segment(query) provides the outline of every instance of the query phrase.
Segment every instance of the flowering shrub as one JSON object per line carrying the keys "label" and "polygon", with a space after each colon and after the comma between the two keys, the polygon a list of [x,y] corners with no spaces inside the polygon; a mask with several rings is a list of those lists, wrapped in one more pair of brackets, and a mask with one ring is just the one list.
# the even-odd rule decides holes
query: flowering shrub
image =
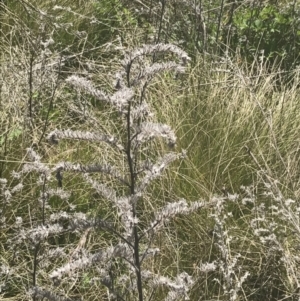
{"label": "flowering shrub", "polygon": [[[146,300],[160,287],[166,287],[168,291],[163,299],[170,300],[187,299],[189,291],[193,284],[192,277],[185,272],[181,272],[173,279],[166,277],[147,268],[149,260],[159,253],[159,249],[153,246],[155,235],[164,227],[166,222],[178,214],[187,214],[211,204],[200,201],[189,204],[183,199],[168,203],[163,208],[153,208],[150,222],[143,220],[142,205],[144,195],[152,181],[162,176],[163,171],[175,160],[185,157],[185,151],[179,153],[172,151],[156,158],[148,152],[152,141],[157,138],[164,139],[170,148],[174,149],[176,145],[176,135],[168,125],[155,122],[151,107],[146,100],[146,88],[155,75],[162,72],[171,70],[181,74],[189,59],[185,52],[170,44],[144,45],[126,55],[122,62],[123,69],[117,74],[116,93],[109,95],[96,88],[92,81],[74,74],[65,81],[76,89],[88,94],[112,107],[118,114],[121,126],[116,136],[108,133],[67,130],[54,130],[48,134],[48,141],[56,146],[63,139],[81,140],[93,143],[103,143],[108,145],[112,152],[116,152],[123,162],[124,166],[117,166],[114,162],[92,163],[87,165],[65,161],[57,163],[52,167],[41,161],[41,157],[30,147],[27,151],[28,163],[24,164],[21,170],[13,173],[14,178],[19,180],[18,184],[9,188],[6,180],[2,179],[2,194],[5,206],[13,206],[13,195],[22,189],[25,175],[32,173],[37,174],[36,185],[40,191],[33,217],[25,223],[17,215],[14,230],[9,235],[9,247],[17,251],[27,245],[29,258],[32,262],[31,268],[32,278],[27,288],[34,300],[42,299],[61,300],[60,293],[67,301],[68,290],[81,278],[80,273],[89,273],[89,268],[94,272],[87,277],[90,284],[99,283],[107,288],[107,298],[121,300]],[[64,186],[64,174],[79,173],[90,188],[104,199],[110,202],[112,210],[116,212],[113,219],[95,217],[79,210],[70,201],[71,194]],[[107,247],[96,250],[89,250],[85,245],[89,232],[106,231],[109,235]],[[177,61],[151,63],[150,57],[160,53],[171,53]],[[72,233],[82,235],[76,248],[69,244],[52,243],[61,240]],[[1,268],[8,272],[5,286],[13,283],[21,266],[15,269],[5,265]],[[55,209],[51,204],[54,197],[68,203],[68,212]],[[113,185],[100,180],[95,174],[102,174],[112,181]],[[57,181],[57,188],[53,188],[53,175]]]}

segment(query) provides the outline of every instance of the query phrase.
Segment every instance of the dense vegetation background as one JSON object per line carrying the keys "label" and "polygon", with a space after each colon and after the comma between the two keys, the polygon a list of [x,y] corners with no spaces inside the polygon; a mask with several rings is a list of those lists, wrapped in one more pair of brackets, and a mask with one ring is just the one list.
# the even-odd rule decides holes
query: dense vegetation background
{"label": "dense vegetation background", "polygon": [[[194,277],[195,282],[190,295],[190,300],[300,300],[299,245],[300,241],[299,164],[300,101],[299,95],[300,1],[150,0],[0,0],[0,179],[7,179],[7,183],[1,181],[0,224],[0,300],[29,300],[27,292],[31,286],[48,284],[47,275],[54,267],[36,273],[30,241],[15,249],[11,238],[18,228],[18,218],[22,218],[27,227],[31,225],[40,191],[35,176],[29,173],[24,176],[24,187],[11,203],[7,202],[6,188],[17,184],[11,173],[20,171],[27,161],[26,150],[30,146],[40,154],[41,160],[51,166],[60,160],[84,163],[104,158],[109,162],[119,162],[115,154],[108,154],[102,146],[86,142],[68,141],[55,146],[49,144],[46,137],[54,129],[90,130],[103,129],[109,132],[118,131],[120,126],[108,107],[99,103],[90,95],[71,89],[64,81],[69,75],[78,74],[90,79],[100,88],[108,93],[115,91],[115,75],[120,68],[124,54],[144,44],[172,43],[187,52],[191,60],[184,74],[163,73],[149,84],[147,98],[154,108],[157,120],[170,125],[175,131],[178,138],[177,149],[187,149],[187,158],[174,163],[161,179],[153,184],[144,201],[144,215],[150,214],[153,204],[159,206],[180,197],[192,201],[219,198],[224,200],[221,207],[198,211],[188,216],[177,216],[160,235],[156,242],[161,252],[151,267],[166,276],[172,276],[184,270]],[[51,205],[62,210],[71,202],[81,212],[110,217],[110,203],[105,202],[75,174],[65,174],[63,182],[71,193],[66,204],[51,197]],[[85,271],[64,293],[70,298],[81,296],[83,300],[106,300],[106,292],[101,285],[91,281],[94,276]],[[111,238],[105,234],[87,234],[86,246],[91,250],[103,247]],[[77,246],[80,234],[50,239],[49,244]],[[163,289],[153,296],[153,300],[163,300],[165,295]],[[167,147],[156,141],[156,152],[161,153]],[[153,62],[169,58],[153,55]],[[58,186],[54,176],[53,187]]]}

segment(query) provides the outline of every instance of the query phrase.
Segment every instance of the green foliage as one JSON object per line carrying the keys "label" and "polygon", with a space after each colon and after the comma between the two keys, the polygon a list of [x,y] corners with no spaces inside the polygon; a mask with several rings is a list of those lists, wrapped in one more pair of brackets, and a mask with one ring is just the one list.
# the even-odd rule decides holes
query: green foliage
{"label": "green foliage", "polygon": [[300,37],[300,33],[299,29],[300,23],[298,16],[300,11],[291,5],[283,6],[277,6],[270,4],[260,7],[259,5],[255,6],[241,6],[234,15],[232,25],[234,29],[231,41],[229,46],[232,49],[240,48],[241,53],[250,63],[258,53],[264,52],[264,56],[268,59],[271,64],[281,62],[284,69],[288,70],[300,62],[299,53]]}
{"label": "green foliage", "polygon": [[[238,49],[240,55],[251,64],[258,53],[263,51],[271,66],[275,63],[281,63],[281,67],[286,70],[290,70],[299,63],[300,26],[299,15],[299,6],[297,2],[286,3],[282,2],[275,4],[270,1],[254,1],[250,4],[246,1],[236,1],[229,3],[223,0],[213,1],[201,1],[197,2],[191,1],[174,2],[164,1],[145,1],[133,5],[123,0],[137,19],[142,20],[143,25],[147,24],[156,29],[151,41],[167,41],[180,44],[193,57],[199,53],[213,54],[222,56],[225,51],[234,56]],[[148,14],[143,13],[145,7],[148,7]],[[152,38],[150,34],[148,40]]]}
{"label": "green foliage", "polygon": [[22,133],[22,129],[18,127],[13,127],[15,128],[11,128],[8,134],[6,133],[0,135],[0,146],[1,146],[5,143],[6,139],[8,141],[13,141],[15,139],[19,138]]}

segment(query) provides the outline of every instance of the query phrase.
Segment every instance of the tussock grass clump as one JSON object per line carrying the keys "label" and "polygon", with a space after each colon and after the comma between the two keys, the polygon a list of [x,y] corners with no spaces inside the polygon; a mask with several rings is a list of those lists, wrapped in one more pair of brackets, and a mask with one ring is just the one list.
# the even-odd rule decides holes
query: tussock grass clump
{"label": "tussock grass clump", "polygon": [[[189,83],[174,103],[167,92],[166,102],[176,107],[174,118],[162,113],[164,119],[176,127],[180,145],[187,149],[189,156],[168,179],[161,190],[173,187],[173,193],[180,193],[192,199],[201,196],[211,196],[216,194],[225,200],[221,212],[214,213],[223,216],[222,227],[226,234],[230,233],[231,238],[225,238],[230,256],[225,262],[233,260],[239,270],[237,279],[242,280],[248,271],[247,278],[243,283],[244,296],[230,296],[230,291],[235,292],[234,286],[221,297],[220,286],[212,279],[225,279],[223,267],[213,261],[222,259],[220,248],[216,247],[218,236],[216,226],[218,222],[201,213],[196,213],[187,220],[177,220],[173,226],[172,236],[177,243],[170,241],[170,248],[176,249],[182,258],[189,258],[187,265],[199,278],[195,291],[195,299],[200,295],[204,298],[239,299],[245,300],[278,299],[295,294],[298,280],[289,278],[290,268],[295,272],[295,267],[282,264],[288,258],[297,258],[297,253],[293,249],[298,243],[298,237],[288,234],[295,225],[293,221],[298,220],[297,215],[292,218],[290,205],[286,207],[285,203],[289,197],[297,203],[299,190],[298,175],[299,163],[297,159],[298,141],[298,111],[299,101],[297,83],[298,71],[295,69],[295,80],[290,87],[282,85],[278,90],[279,71],[274,66],[273,73],[268,73],[260,59],[251,68],[238,64],[232,59],[228,58],[217,65],[199,60],[199,64],[189,71]],[[262,221],[265,234],[272,232],[277,240],[277,248],[260,236],[254,227],[259,227]],[[197,268],[208,261],[215,263],[214,272],[206,273],[200,272]],[[255,198],[255,202],[247,200],[249,194]],[[259,216],[260,223],[252,222]],[[230,195],[239,195],[234,201]],[[276,212],[285,212],[285,218]],[[173,264],[167,262],[171,270]],[[234,259],[237,253],[239,258]]]}

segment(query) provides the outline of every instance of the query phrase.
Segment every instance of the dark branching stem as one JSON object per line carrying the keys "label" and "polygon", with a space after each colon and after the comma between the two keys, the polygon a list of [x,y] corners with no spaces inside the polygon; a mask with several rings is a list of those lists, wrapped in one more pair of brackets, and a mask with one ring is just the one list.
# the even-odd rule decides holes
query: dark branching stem
{"label": "dark branching stem", "polygon": [[104,283],[104,284],[109,290],[111,292],[117,296],[117,299],[115,300],[120,301],[118,300],[122,301],[126,301],[125,299],[116,292],[114,285],[114,278],[115,278],[111,269],[110,268],[109,274],[109,278],[110,276],[111,283],[107,284]]}
{"label": "dark branching stem", "polygon": [[56,81],[55,86],[52,93],[49,104],[46,117],[43,128],[42,134],[38,142],[38,146],[40,144],[44,136],[48,125],[50,113],[53,108],[53,105],[55,94],[59,84],[59,80],[61,72],[61,67],[62,57],[61,55],[59,63],[59,67]]}
{"label": "dark branching stem", "polygon": [[[130,88],[131,84],[130,86],[130,72],[132,63],[131,61],[128,65],[127,63],[126,70],[126,78],[128,87]],[[128,111],[130,112],[130,108]],[[130,122],[130,119],[129,120]]]}
{"label": "dark branching stem", "polygon": [[42,211],[42,224],[45,225],[45,209],[46,193],[46,174],[44,174],[43,188],[42,192],[43,190],[43,196]]}
{"label": "dark branching stem", "polygon": [[[36,285],[37,275],[38,261],[37,257],[38,259],[38,255],[40,248],[40,243],[39,243],[35,246],[34,250],[34,254],[33,271],[32,275],[33,279],[33,287],[37,286]],[[34,294],[33,297],[33,301],[36,301],[36,294]]]}
{"label": "dark branching stem", "polygon": [[[34,249],[33,268],[33,274],[32,272],[33,281],[32,279],[33,287],[37,286],[36,285],[37,275],[38,263],[39,265],[38,259],[38,255],[40,250],[41,244],[40,242],[36,244]],[[44,178],[42,190],[43,199],[41,200],[43,201],[42,206],[42,224],[45,225],[45,201],[46,195],[45,197],[46,189],[46,176],[44,173]],[[36,295],[34,295],[33,298],[34,301],[36,300]]]}
{"label": "dark branching stem", "polygon": [[34,258],[33,271],[32,275],[33,273],[33,280],[32,282],[34,288],[36,285],[37,275],[38,261],[37,259],[40,247],[40,243],[39,243],[35,246],[34,251]]}
{"label": "dark branching stem", "polygon": [[126,238],[113,228],[108,226],[103,225],[99,225],[99,228],[106,230],[114,234],[122,240],[129,246],[133,249],[134,249],[134,245],[132,245],[132,243],[126,239]]}
{"label": "dark branching stem", "polygon": [[224,5],[224,0],[222,0],[221,3],[220,12],[218,16],[218,25],[217,29],[216,42],[218,42],[219,37],[220,33],[221,21],[223,13]]}
{"label": "dark branching stem", "polygon": [[34,58],[32,53],[30,59],[29,65],[30,63],[29,70],[29,75],[28,79],[29,89],[28,108],[28,111],[30,119],[31,120],[33,114],[32,113],[32,108],[33,90],[33,66]]}
{"label": "dark branching stem", "polygon": [[[135,190],[136,174],[134,170],[134,163],[131,152],[131,125],[130,127],[131,121],[130,117],[131,107],[131,103],[130,101],[128,105],[127,120],[127,147],[126,152],[129,169],[130,175],[130,194],[132,197],[135,193]],[[141,268],[139,254],[139,244],[138,229],[137,225],[133,225],[134,247],[134,260],[136,272],[137,282],[137,288],[139,297],[139,301],[143,301],[142,279],[141,274]],[[136,205],[133,201],[132,206],[132,211],[133,217],[134,219],[137,215]],[[129,80],[129,75],[127,75],[127,76]]]}
{"label": "dark branching stem", "polygon": [[[161,34],[162,30],[163,22],[163,17],[165,12],[166,4],[166,0],[161,0],[162,7],[161,10],[160,18],[159,23],[158,33],[155,41],[155,44],[158,44],[160,41]],[[155,59],[155,53],[153,57],[153,63]]]}

